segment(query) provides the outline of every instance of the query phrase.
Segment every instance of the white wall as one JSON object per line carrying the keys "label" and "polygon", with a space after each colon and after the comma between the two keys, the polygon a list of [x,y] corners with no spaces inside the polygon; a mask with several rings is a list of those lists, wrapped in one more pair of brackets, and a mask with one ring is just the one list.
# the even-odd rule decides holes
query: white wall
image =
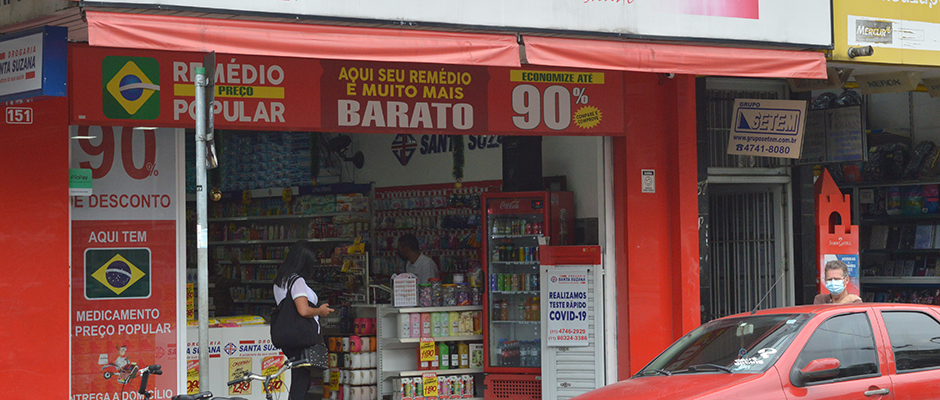
{"label": "white wall", "polygon": [[[431,149],[432,135],[412,135],[419,143],[407,165],[402,166],[393,153],[391,145],[396,135],[386,134],[352,134],[354,150],[363,151],[365,162],[363,169],[356,171],[354,178],[356,182],[375,182],[377,187],[449,183],[455,182],[452,176],[452,155],[450,151],[437,152]],[[598,173],[600,160],[597,153],[603,139],[595,137],[543,137],[543,176],[566,175],[568,190],[575,192],[577,218],[598,218]],[[484,136],[464,136],[465,153],[464,181],[502,180],[502,148],[497,147],[478,149],[473,139],[486,139],[486,144],[495,145],[496,141]],[[437,135],[434,141],[444,138],[451,140],[449,136]],[[475,149],[470,151],[471,143]]]}

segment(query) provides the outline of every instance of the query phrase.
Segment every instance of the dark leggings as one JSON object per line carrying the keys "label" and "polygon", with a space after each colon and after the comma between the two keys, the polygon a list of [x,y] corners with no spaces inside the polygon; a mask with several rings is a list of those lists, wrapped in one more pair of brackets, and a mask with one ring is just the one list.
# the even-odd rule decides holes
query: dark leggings
{"label": "dark leggings", "polygon": [[[288,400],[304,400],[311,384],[311,369],[307,367],[291,368],[291,381]],[[292,359],[297,359],[301,357],[303,348],[284,348],[282,350],[289,360]]]}

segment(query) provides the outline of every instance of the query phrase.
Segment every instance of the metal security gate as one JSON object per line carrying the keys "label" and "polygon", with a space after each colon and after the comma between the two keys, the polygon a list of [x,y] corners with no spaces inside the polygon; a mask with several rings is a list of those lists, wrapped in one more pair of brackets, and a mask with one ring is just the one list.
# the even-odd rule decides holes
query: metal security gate
{"label": "metal security gate", "polygon": [[703,259],[701,265],[702,322],[729,315],[753,310],[765,295],[760,309],[793,304],[792,233],[792,212],[788,203],[791,193],[790,160],[779,158],[727,155],[727,148],[733,114],[733,103],[735,98],[769,99],[785,99],[788,95],[787,83],[777,80],[707,78],[705,86],[701,122],[700,139],[705,139],[700,154],[707,154],[707,159],[699,162],[707,171],[705,182],[700,182],[700,215]]}
{"label": "metal security gate", "polygon": [[709,319],[753,310],[765,295],[761,308],[770,308],[784,305],[788,283],[785,276],[774,288],[774,282],[782,275],[786,275],[787,258],[785,230],[782,224],[784,217],[783,185],[776,184],[758,185],[710,185],[709,207],[711,247],[710,256],[712,268],[709,275],[712,285],[710,304],[713,315]]}

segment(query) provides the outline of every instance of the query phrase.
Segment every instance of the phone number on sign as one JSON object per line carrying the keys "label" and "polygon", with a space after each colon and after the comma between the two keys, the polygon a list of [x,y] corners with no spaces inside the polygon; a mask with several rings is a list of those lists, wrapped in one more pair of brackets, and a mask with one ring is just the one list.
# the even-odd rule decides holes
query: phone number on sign
{"label": "phone number on sign", "polygon": [[582,335],[586,334],[586,330],[584,329],[558,329],[558,334],[578,335]]}
{"label": "phone number on sign", "polygon": [[790,154],[790,147],[786,146],[781,146],[749,144],[736,144],[736,151],[757,152],[771,154]]}

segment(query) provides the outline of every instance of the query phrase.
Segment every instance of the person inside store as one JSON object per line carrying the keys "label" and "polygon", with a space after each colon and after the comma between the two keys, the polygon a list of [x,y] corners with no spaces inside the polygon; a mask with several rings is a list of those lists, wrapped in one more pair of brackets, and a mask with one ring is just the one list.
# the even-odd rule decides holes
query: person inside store
{"label": "person inside store", "polygon": [[[284,261],[281,265],[275,278],[273,292],[277,305],[285,300],[290,292],[298,312],[302,317],[314,319],[317,323],[319,331],[319,317],[325,317],[334,311],[327,302],[318,306],[314,306],[318,301],[318,295],[307,285],[306,278],[310,277],[317,260],[316,250],[310,242],[301,241],[291,246]],[[291,382],[288,400],[304,400],[311,383],[311,369],[307,367],[291,368]],[[281,349],[288,359],[296,359],[302,356],[303,348],[284,348]],[[286,287],[294,276],[298,277],[290,288]]]}
{"label": "person inside store", "polygon": [[824,270],[825,278],[825,283],[828,293],[819,294],[814,297],[814,304],[837,304],[862,303],[862,299],[858,296],[850,293],[849,287],[850,285],[848,273],[848,266],[843,262],[839,260],[834,260],[826,263]]}
{"label": "person inside store", "polygon": [[416,281],[418,284],[429,283],[431,278],[439,278],[439,273],[437,264],[429,257],[421,252],[419,243],[417,237],[412,234],[405,234],[398,239],[398,249],[399,257],[406,262],[406,272],[414,274],[417,278]]}

